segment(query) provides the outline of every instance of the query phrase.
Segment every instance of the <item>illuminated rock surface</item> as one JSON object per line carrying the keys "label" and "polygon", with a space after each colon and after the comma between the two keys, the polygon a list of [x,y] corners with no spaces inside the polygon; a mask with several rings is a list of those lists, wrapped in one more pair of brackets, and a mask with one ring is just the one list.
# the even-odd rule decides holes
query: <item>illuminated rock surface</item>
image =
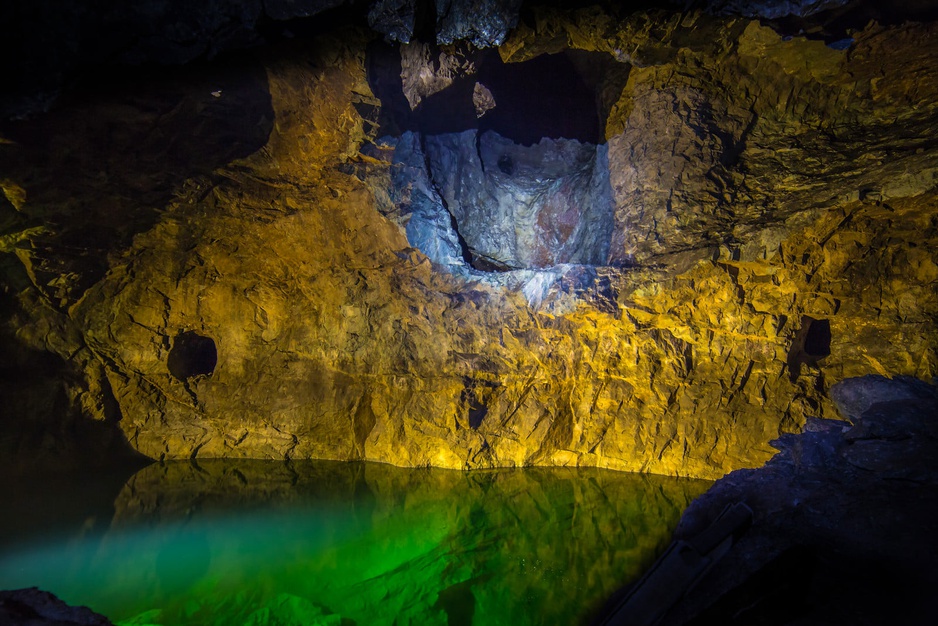
{"label": "illuminated rock surface", "polygon": [[[574,141],[555,137],[535,146],[478,131],[515,111],[497,82],[467,73],[417,106],[415,127],[388,128],[388,111],[409,107],[401,87],[396,105],[376,98],[372,33],[350,27],[282,43],[253,55],[120,81],[86,82],[45,114],[3,123],[0,132],[0,236],[4,354],[2,453],[13,467],[77,457],[101,458],[129,448],[155,459],[219,457],[360,459],[455,468],[533,465],[584,465],[703,477],[761,464],[773,453],[768,441],[801,428],[808,417],[836,418],[825,392],[840,379],[871,373],[929,378],[937,374],[938,154],[938,34],[933,22],[866,27],[845,51],[802,36],[788,37],[749,19],[654,11],[612,17],[599,10],[538,9],[519,23],[496,52],[509,65],[572,49],[592,52],[623,68],[621,82],[597,80],[571,52],[564,52],[599,111],[595,152],[581,143],[559,177],[545,171],[536,202],[507,203],[521,188],[459,215],[512,175],[537,179],[524,155]],[[428,128],[420,112],[465,85],[467,127],[454,136]],[[434,147],[451,140],[461,144],[455,154],[482,159],[462,168],[471,186],[455,189],[456,172],[433,170]],[[490,89],[497,106],[478,118],[471,98],[476,81]],[[507,206],[532,209],[510,239]],[[606,175],[611,223],[593,213]],[[473,251],[498,263],[472,268]]]}

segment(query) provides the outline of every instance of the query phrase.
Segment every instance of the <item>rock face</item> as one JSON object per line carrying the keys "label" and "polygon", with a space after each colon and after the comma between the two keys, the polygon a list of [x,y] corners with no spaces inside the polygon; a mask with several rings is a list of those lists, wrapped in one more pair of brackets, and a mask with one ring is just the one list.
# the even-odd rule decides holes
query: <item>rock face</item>
{"label": "rock face", "polygon": [[[835,417],[825,392],[840,379],[872,373],[930,378],[938,366],[938,242],[935,131],[938,120],[938,35],[935,24],[869,25],[845,51],[800,36],[788,40],[758,22],[691,13],[643,12],[616,18],[597,9],[570,11],[536,9],[497,50],[507,66],[560,53],[585,86],[600,130],[595,142],[564,135],[532,144],[488,126],[513,107],[481,68],[426,98],[388,133],[388,111],[411,110],[400,90],[394,102],[375,86],[369,34],[355,29],[286,44],[255,59],[76,94],[49,115],[4,124],[0,137],[3,341],[11,374],[3,379],[13,407],[0,421],[4,457],[21,466],[63,451],[95,455],[110,442],[155,458],[218,457],[366,459],[411,466],[587,465],[704,477],[762,463],[773,454],[768,442],[805,425],[807,417]],[[455,92],[471,126],[453,129],[453,118],[427,125]],[[624,69],[601,81],[578,54],[589,51]],[[498,106],[478,118],[471,99],[477,81],[489,87]],[[471,267],[472,258],[491,258],[493,267]]]}
{"label": "rock face", "polygon": [[562,263],[605,265],[613,224],[605,149],[571,140],[546,138],[532,146],[519,145],[489,130],[480,137],[472,130],[457,134],[429,136],[425,139],[428,163],[435,186],[439,190],[446,209],[451,213],[476,265],[516,269],[548,267]]}
{"label": "rock face", "polygon": [[938,616],[938,606],[929,591],[937,580],[932,566],[937,555],[932,521],[938,512],[938,396],[934,387],[917,380],[865,376],[840,382],[831,388],[832,399],[852,425],[840,421],[812,420],[803,435],[786,435],[776,444],[781,452],[760,469],[733,471],[688,508],[676,533],[678,538],[693,536],[730,503],[746,502],[753,511],[753,525],[731,550],[665,618],[665,623],[758,623],[771,615],[774,624],[819,623],[883,624],[896,619],[907,624],[932,624]]}
{"label": "rock face", "polygon": [[33,588],[16,590],[0,591],[0,623],[22,626],[111,626],[111,621],[85,607],[73,607],[66,604],[52,594]]}

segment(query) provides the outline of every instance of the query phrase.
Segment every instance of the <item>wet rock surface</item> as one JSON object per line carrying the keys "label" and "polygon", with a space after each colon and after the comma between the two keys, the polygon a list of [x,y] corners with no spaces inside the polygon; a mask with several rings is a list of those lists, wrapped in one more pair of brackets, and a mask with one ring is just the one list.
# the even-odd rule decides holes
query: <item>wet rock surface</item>
{"label": "wet rock surface", "polygon": [[753,510],[753,523],[731,550],[664,618],[668,624],[849,624],[932,624],[938,616],[938,605],[930,591],[937,581],[933,566],[938,553],[938,543],[934,536],[934,520],[938,512],[938,402],[935,387],[914,379],[867,376],[843,381],[833,386],[831,396],[847,421],[811,420],[802,434],[787,435],[774,444],[781,451],[761,469],[733,471],[688,507],[676,532],[676,538],[694,537],[730,503],[744,502]]}

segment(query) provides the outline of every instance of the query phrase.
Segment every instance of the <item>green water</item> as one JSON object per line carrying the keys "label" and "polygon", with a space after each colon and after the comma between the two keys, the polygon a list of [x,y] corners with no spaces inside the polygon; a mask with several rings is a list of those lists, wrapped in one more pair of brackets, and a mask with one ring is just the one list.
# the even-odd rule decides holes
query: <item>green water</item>
{"label": "green water", "polygon": [[[72,604],[86,605],[121,624],[200,625],[431,625],[454,626],[562,624],[586,623],[612,592],[640,574],[666,545],[683,508],[709,485],[704,482],[585,469],[529,469],[465,473],[445,470],[408,470],[378,464],[247,462],[220,461],[153,465],[137,473],[120,489],[111,506],[68,514],[68,485],[47,491],[52,502],[36,505],[44,489],[29,485],[29,498],[13,498],[23,510],[9,512],[22,526],[0,548],[0,589],[40,586]],[[40,534],[43,522],[53,530]]]}

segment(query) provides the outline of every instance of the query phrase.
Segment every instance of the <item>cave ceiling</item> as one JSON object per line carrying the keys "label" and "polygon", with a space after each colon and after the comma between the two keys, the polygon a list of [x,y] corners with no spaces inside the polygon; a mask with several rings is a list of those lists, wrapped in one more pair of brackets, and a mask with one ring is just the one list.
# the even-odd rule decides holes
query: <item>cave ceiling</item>
{"label": "cave ceiling", "polygon": [[265,0],[59,3],[15,0],[0,7],[0,22],[7,25],[0,110],[0,341],[7,356],[0,381],[11,405],[0,423],[2,450],[12,464],[136,454],[155,459],[214,457],[359,459],[458,468],[534,465],[588,465],[710,478],[768,459],[773,438],[802,428],[809,417],[837,417],[826,391],[843,378],[871,373],[929,379],[938,373],[938,3],[925,0],[892,5],[858,1],[613,3],[415,0]]}

